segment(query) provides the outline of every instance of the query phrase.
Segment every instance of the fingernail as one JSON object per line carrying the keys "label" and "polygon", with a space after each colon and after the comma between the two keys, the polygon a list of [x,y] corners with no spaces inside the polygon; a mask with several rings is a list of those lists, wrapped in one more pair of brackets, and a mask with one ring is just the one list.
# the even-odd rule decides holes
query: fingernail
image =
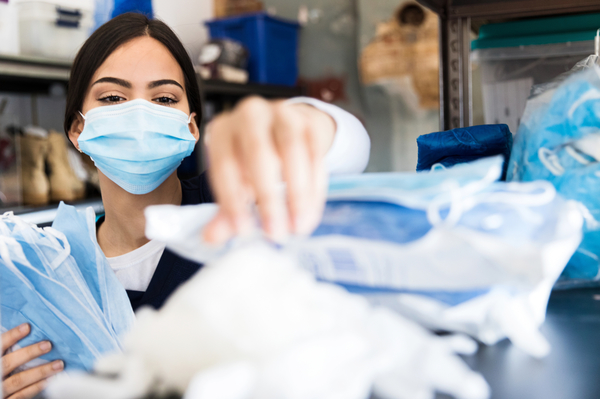
{"label": "fingernail", "polygon": [[39,347],[42,351],[46,352],[50,350],[52,346],[50,342],[46,341],[43,341],[45,342],[40,343]]}
{"label": "fingernail", "polygon": [[63,369],[64,367],[64,362],[62,360],[58,360],[58,361],[53,362],[52,367],[54,370],[59,371]]}
{"label": "fingernail", "polygon": [[296,234],[305,235],[310,234],[312,226],[312,224],[310,218],[309,218],[304,215],[299,215],[294,218],[294,222],[295,232]]}
{"label": "fingernail", "polygon": [[231,234],[231,230],[228,221],[221,219],[211,222],[203,232],[203,238],[206,243],[213,245],[219,245],[223,243],[230,238]]}
{"label": "fingernail", "polygon": [[274,217],[269,220],[268,225],[268,233],[271,239],[277,242],[283,242],[287,237],[288,231],[285,223],[282,217],[276,218],[278,217]]}
{"label": "fingernail", "polygon": [[28,332],[29,330],[29,324],[27,323],[25,323],[19,326],[19,332],[23,333],[23,334]]}
{"label": "fingernail", "polygon": [[251,218],[242,216],[235,219],[235,226],[237,234],[242,235],[247,235],[252,229],[252,224],[250,219]]}

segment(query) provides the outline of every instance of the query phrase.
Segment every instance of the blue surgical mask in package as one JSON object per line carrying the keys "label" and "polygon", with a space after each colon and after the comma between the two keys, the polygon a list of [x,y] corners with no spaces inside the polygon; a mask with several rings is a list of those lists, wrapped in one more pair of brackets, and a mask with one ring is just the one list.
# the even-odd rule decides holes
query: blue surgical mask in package
{"label": "blue surgical mask in package", "polygon": [[567,77],[561,77],[557,83],[544,86],[529,101],[518,132],[516,136],[508,171],[508,180],[525,182],[543,179],[549,181],[563,197],[578,201],[585,220],[583,241],[573,256],[556,286],[558,288],[566,288],[583,285],[596,284],[600,281],[600,112],[600,68],[593,62],[587,62]]}
{"label": "blue surgical mask in package", "polygon": [[[503,157],[495,157],[432,172],[367,174],[332,178],[326,208],[320,225],[310,238],[297,237],[284,244],[282,250],[293,255],[300,265],[322,281],[344,286],[348,291],[365,296],[373,303],[387,306],[432,328],[467,333],[489,345],[507,337],[526,352],[541,357],[549,352],[548,344],[538,329],[544,319],[547,301],[553,285],[581,241],[582,216],[576,204],[560,197],[552,185],[544,181],[524,184],[496,182],[502,172]],[[222,248],[220,253],[198,243],[200,226],[194,231],[186,231],[186,237],[180,236],[177,220],[192,220],[194,211],[199,215],[209,211],[201,205],[178,210],[172,207],[153,207],[146,211],[148,236],[166,242],[169,248],[199,262],[224,255],[232,246]],[[162,228],[166,220],[170,220],[170,229]]]}
{"label": "blue surgical mask in package", "polygon": [[387,306],[415,319],[430,328],[468,333],[486,344],[493,344],[507,337],[516,345],[533,356],[541,357],[549,353],[549,345],[538,330],[544,319],[547,302],[553,285],[581,241],[582,216],[576,203],[562,199],[551,184],[543,181],[524,184],[500,183],[485,177],[461,185],[456,177],[460,174],[485,176],[484,171],[495,170],[489,163],[487,169],[479,162],[421,176],[423,181],[439,179],[438,195],[419,195],[417,190],[386,195],[378,198],[374,192],[361,191],[362,181],[368,174],[356,179],[354,188],[350,183],[351,177],[346,178],[346,190],[333,190],[335,200],[330,199],[321,224],[310,239],[291,242],[286,249],[294,253],[301,264],[322,280],[342,285],[351,292],[363,295],[375,304]]}
{"label": "blue surgical mask in package", "polygon": [[93,210],[78,212],[75,208],[61,204],[53,227],[41,229],[29,224],[9,213],[0,217],[0,254],[1,324],[3,332],[24,323],[30,323],[31,333],[12,348],[13,350],[45,340],[53,342],[52,351],[18,369],[30,368],[43,362],[59,359],[64,360],[66,370],[90,370],[95,360],[103,353],[119,351],[121,347],[120,338],[133,324],[134,316],[125,291],[114,275],[96,242]]}

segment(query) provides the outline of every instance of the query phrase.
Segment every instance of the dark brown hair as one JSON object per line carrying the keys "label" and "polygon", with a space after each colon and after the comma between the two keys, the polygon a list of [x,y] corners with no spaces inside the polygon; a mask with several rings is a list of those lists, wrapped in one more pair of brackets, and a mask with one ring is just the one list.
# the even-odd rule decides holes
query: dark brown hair
{"label": "dark brown hair", "polygon": [[185,85],[190,111],[196,113],[195,121],[200,125],[202,113],[200,92],[193,66],[188,54],[181,42],[170,28],[162,21],[148,19],[145,15],[134,13],[126,13],[112,19],[97,29],[83,45],[76,56],[72,67],[68,86],[64,127],[67,135],[78,112],[81,111],[86,94],[93,75],[106,59],[120,46],[137,37],[148,36],[157,40],[167,48],[181,67],[185,81]]}

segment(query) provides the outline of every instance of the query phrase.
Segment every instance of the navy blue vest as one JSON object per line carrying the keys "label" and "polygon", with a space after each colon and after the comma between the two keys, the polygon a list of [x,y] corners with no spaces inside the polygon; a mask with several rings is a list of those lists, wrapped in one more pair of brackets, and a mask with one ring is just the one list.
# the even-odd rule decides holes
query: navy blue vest
{"label": "navy blue vest", "polygon": [[[148,305],[156,309],[160,308],[164,303],[170,294],[180,285],[187,280],[200,269],[203,265],[182,258],[167,249],[165,249],[154,274],[145,292],[128,290],[127,293],[134,311],[142,305]],[[182,182],[182,205],[192,205],[213,202],[212,195],[205,172],[199,176]],[[103,217],[97,222],[102,223]]]}

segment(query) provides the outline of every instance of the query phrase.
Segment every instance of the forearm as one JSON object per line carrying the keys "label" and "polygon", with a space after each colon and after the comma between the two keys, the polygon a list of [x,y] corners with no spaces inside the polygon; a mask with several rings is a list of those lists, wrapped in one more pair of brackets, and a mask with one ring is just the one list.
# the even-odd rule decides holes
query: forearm
{"label": "forearm", "polygon": [[360,173],[364,171],[368,163],[370,155],[370,138],[365,128],[359,120],[351,114],[336,106],[311,98],[303,97],[299,97],[288,100],[288,103],[292,103],[298,105],[302,104],[316,111],[320,114],[323,119],[327,118],[334,122],[335,130],[333,136],[329,136],[324,131],[322,139],[327,144],[326,149],[325,162],[330,174],[339,174]]}

